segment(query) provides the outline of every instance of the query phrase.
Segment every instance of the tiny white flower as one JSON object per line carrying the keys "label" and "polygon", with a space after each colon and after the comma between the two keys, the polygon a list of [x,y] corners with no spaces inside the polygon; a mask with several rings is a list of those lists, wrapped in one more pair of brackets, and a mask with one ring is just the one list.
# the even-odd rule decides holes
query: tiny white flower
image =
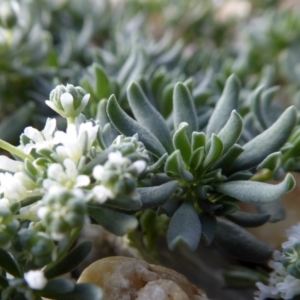
{"label": "tiny white flower", "polygon": [[54,186],[59,186],[63,187],[67,189],[71,189],[79,187],[84,187],[90,185],[90,178],[86,175],[79,175],[75,164],[69,157],[63,161],[64,167],[58,163],[54,163],[49,166],[47,173],[48,178],[43,181],[43,187],[47,190],[51,189]]}
{"label": "tiny white flower", "polygon": [[103,175],[105,171],[104,167],[102,165],[98,165],[93,168],[93,173],[92,173],[94,178],[97,180],[102,180],[103,176]]}
{"label": "tiny white flower", "polygon": [[108,158],[109,162],[116,164],[122,164],[124,161],[124,157],[123,157],[121,152],[119,151],[115,151],[117,152],[112,152],[108,154]]}
{"label": "tiny white flower", "polygon": [[[42,131],[38,131],[38,130],[32,127],[26,127],[24,130],[24,134],[32,141],[26,145],[23,149],[23,151],[27,154],[29,154],[32,149],[51,149],[54,147],[55,143],[53,136],[54,133],[56,128],[56,119],[52,119],[48,118],[46,122],[46,124],[43,130]],[[18,147],[22,148],[22,145]]]}
{"label": "tiny white flower", "polygon": [[138,160],[136,161],[132,164],[135,169],[136,169],[139,174],[140,174],[146,169],[147,165],[146,161],[142,160]]}
{"label": "tiny white flower", "polygon": [[90,150],[93,143],[96,137],[98,131],[99,125],[93,126],[92,122],[88,122],[80,125],[77,132],[76,125],[70,123],[67,128],[66,133],[58,130],[55,134],[55,140],[56,144],[61,144],[61,148],[57,151],[58,155],[63,158],[68,157],[72,159],[76,164],[82,156],[86,154],[85,152]]}
{"label": "tiny white flower", "polygon": [[35,183],[25,174],[21,172],[18,172],[13,175],[9,173],[5,172],[7,173],[0,173],[0,183],[1,181],[0,189],[0,193],[4,193],[4,197],[8,199],[21,200],[30,196],[33,196],[39,192]]}
{"label": "tiny white flower", "polygon": [[24,278],[30,288],[38,290],[42,290],[46,285],[47,283],[47,279],[45,276],[43,271],[39,270],[32,270],[24,274]]}
{"label": "tiny white flower", "polygon": [[44,206],[42,207],[40,207],[37,212],[37,215],[40,220],[44,219],[44,217],[48,214],[49,210],[49,208]]}
{"label": "tiny white flower", "polygon": [[99,185],[95,187],[92,190],[93,195],[96,202],[101,203],[101,204],[108,200],[110,198],[114,198],[114,196],[110,190],[104,186],[103,185]]}

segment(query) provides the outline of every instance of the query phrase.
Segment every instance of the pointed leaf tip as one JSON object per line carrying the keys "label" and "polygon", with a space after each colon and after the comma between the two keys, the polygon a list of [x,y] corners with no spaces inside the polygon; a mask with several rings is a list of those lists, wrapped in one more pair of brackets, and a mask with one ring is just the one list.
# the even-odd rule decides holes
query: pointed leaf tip
{"label": "pointed leaf tip", "polygon": [[240,88],[240,84],[238,78],[233,73],[227,80],[222,94],[212,114],[208,123],[206,132],[208,139],[213,133],[218,134],[224,126],[228,120],[233,110],[237,109],[238,105],[239,94]]}

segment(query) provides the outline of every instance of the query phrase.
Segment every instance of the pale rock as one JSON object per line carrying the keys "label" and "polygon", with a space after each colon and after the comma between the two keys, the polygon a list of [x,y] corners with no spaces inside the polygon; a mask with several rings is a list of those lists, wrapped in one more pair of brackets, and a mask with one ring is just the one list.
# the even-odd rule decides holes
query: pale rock
{"label": "pale rock", "polygon": [[78,280],[78,283],[93,283],[102,288],[104,296],[103,300],[161,300],[208,300],[205,293],[189,282],[184,276],[173,270],[161,266],[150,264],[145,261],[133,258],[116,256],[102,259],[95,262],[85,269]]}

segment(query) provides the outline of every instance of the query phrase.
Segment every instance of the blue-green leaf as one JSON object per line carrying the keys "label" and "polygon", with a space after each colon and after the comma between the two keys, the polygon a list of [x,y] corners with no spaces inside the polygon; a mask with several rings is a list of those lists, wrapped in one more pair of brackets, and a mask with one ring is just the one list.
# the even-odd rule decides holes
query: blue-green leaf
{"label": "blue-green leaf", "polygon": [[83,283],[81,284],[76,284],[74,288],[71,292],[63,294],[60,294],[59,291],[55,294],[55,299],[58,300],[87,300],[85,299],[94,300],[102,300],[103,298],[103,293],[100,287],[99,287],[94,284]]}
{"label": "blue-green leaf", "polygon": [[227,152],[239,139],[241,135],[243,128],[243,121],[240,115],[234,110],[231,114],[229,119],[225,125],[220,131],[217,136],[219,137],[223,144],[223,154],[227,153]]}
{"label": "blue-green leaf", "polygon": [[75,287],[75,283],[73,281],[62,278],[54,278],[56,279],[49,280],[43,290],[37,292],[40,294],[44,297],[58,299],[54,296],[69,293],[73,291]]}
{"label": "blue-green leaf", "polygon": [[157,138],[149,131],[137,122],[128,116],[121,108],[113,94],[108,100],[107,111],[109,117],[112,123],[117,129],[119,131],[126,136],[132,136],[137,133],[141,142],[143,142],[148,151],[154,154],[155,156],[160,157],[167,152]]}
{"label": "blue-green leaf", "polygon": [[297,112],[293,106],[286,109],[285,111],[274,124],[265,131],[253,139],[243,146],[244,151],[235,161],[229,171],[234,172],[241,170],[249,169],[255,166],[260,163],[270,154],[274,152],[279,150],[285,143],[288,139],[292,131],[296,124],[297,118]]}
{"label": "blue-green leaf", "polygon": [[14,276],[15,277],[22,277],[20,270],[16,262],[13,258],[8,252],[1,248],[0,249],[0,267],[2,268],[8,273]]}
{"label": "blue-green leaf", "polygon": [[127,92],[128,98],[129,103],[136,120],[146,128],[153,133],[169,153],[173,151],[174,149],[172,144],[172,140],[170,132],[165,121],[157,110],[153,106],[149,101],[145,95],[142,90],[137,84],[133,82],[130,85]]}
{"label": "blue-green leaf", "polygon": [[116,235],[121,236],[125,235],[128,232],[136,228],[138,224],[137,220],[134,216],[117,211],[110,209],[102,207],[89,205],[88,210],[89,215],[99,224],[109,231]]}
{"label": "blue-green leaf", "polygon": [[276,185],[259,182],[251,181],[242,181],[244,180],[228,182],[214,185],[214,190],[244,202],[253,203],[267,203],[280,200],[283,195],[292,190],[295,186],[295,180],[291,174],[287,174],[284,180],[280,183]]}
{"label": "blue-green leaf", "polygon": [[213,134],[211,139],[211,143],[210,148],[203,162],[201,169],[205,169],[208,168],[217,161],[220,156],[222,155],[223,151],[223,144],[219,137],[214,134]]}
{"label": "blue-green leaf", "polygon": [[192,141],[191,143],[192,151],[194,151],[199,148],[207,146],[206,145],[206,137],[205,133],[201,132],[193,132],[192,135]]}
{"label": "blue-green leaf", "polygon": [[167,175],[174,176],[185,179],[187,181],[192,181],[194,178],[192,174],[185,169],[184,163],[179,150],[176,150],[169,156],[167,160],[164,168]]}
{"label": "blue-green leaf", "polygon": [[262,263],[266,261],[272,256],[273,250],[271,247],[264,243],[259,241],[252,235],[249,232],[229,221],[218,219],[218,224],[214,242],[221,250],[226,252],[229,255],[238,259],[245,261],[256,263]]}
{"label": "blue-green leaf", "polygon": [[92,243],[89,241],[85,241],[73,249],[65,256],[59,261],[45,272],[45,276],[49,279],[71,272],[74,269],[84,260],[91,250],[92,248]]}
{"label": "blue-green leaf", "polygon": [[234,75],[232,75],[227,79],[224,90],[221,97],[218,102],[209,120],[207,127],[206,134],[208,138],[214,133],[218,134],[225,125],[229,118],[233,110],[237,109],[239,96],[240,84],[238,78]]}
{"label": "blue-green leaf", "polygon": [[189,139],[187,136],[186,132],[188,128],[188,123],[183,122],[183,123],[180,124],[178,130],[176,130],[173,136],[173,143],[175,148],[180,151],[182,158],[186,165],[189,165],[189,161],[191,156],[191,147]]}
{"label": "blue-green leaf", "polygon": [[177,83],[174,88],[173,101],[174,123],[174,128],[178,128],[181,122],[185,122],[189,124],[187,135],[191,137],[193,131],[197,131],[198,128],[197,121],[196,111],[193,99],[187,87],[182,83]]}
{"label": "blue-green leaf", "polygon": [[181,242],[187,245],[192,251],[196,250],[199,244],[201,236],[201,224],[198,216],[194,208],[192,203],[187,201],[182,204],[174,214],[171,219],[167,233],[167,237],[168,247],[172,250]]}
{"label": "blue-green leaf", "polygon": [[204,237],[205,243],[206,245],[210,245],[214,239],[217,227],[217,222],[216,217],[212,214],[202,212],[199,216],[201,222],[202,228],[202,236]]}
{"label": "blue-green leaf", "polygon": [[237,211],[230,215],[225,216],[228,218],[228,219],[241,226],[246,227],[258,227],[266,223],[270,218],[270,214],[256,214],[248,213],[240,211]]}
{"label": "blue-green leaf", "polygon": [[141,200],[143,204],[143,208],[147,208],[156,207],[163,205],[166,201],[168,201],[174,192],[177,186],[177,181],[171,181],[155,187],[137,188],[136,190],[139,195]]}
{"label": "blue-green leaf", "polygon": [[188,163],[188,164],[192,170],[198,170],[200,167],[202,163],[203,159],[205,155],[205,151],[204,147],[203,147],[196,149],[192,154],[190,159]]}

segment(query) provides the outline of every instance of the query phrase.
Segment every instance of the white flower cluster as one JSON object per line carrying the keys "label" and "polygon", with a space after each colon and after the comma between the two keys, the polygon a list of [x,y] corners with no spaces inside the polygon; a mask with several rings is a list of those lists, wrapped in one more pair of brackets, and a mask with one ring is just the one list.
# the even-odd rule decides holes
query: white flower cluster
{"label": "white flower cluster", "polygon": [[[273,260],[269,262],[269,265],[273,270],[270,275],[268,285],[258,282],[256,285],[259,291],[255,292],[255,300],[274,299],[279,299],[290,300],[294,297],[300,294],[300,279],[297,278],[291,275],[283,264],[282,261],[282,253],[279,251],[275,251],[273,255]],[[282,251],[292,247],[300,242],[300,222],[294,226],[287,230],[287,234],[288,240],[282,244]]]}

